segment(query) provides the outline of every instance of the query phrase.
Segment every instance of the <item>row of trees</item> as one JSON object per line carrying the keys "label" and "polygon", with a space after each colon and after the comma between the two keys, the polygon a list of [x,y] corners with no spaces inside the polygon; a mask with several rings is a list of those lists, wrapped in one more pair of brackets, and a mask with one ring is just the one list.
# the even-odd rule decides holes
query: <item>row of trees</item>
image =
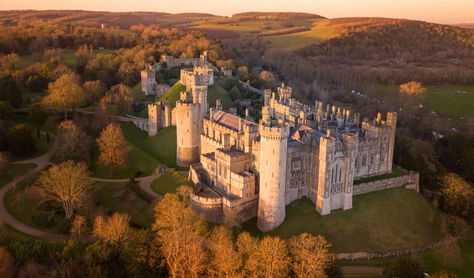
{"label": "row of trees", "polygon": [[[103,277],[124,277],[135,276],[148,277],[166,274],[171,277],[285,277],[291,275],[295,277],[337,277],[342,277],[339,269],[335,266],[334,257],[329,250],[330,245],[323,237],[304,234],[286,240],[276,237],[256,238],[246,232],[242,232],[235,236],[230,228],[221,225],[210,229],[204,220],[194,213],[189,204],[189,188],[180,187],[177,194],[167,194],[155,207],[155,221],[150,230],[134,230],[129,227],[130,216],[116,213],[109,217],[96,216],[92,230],[88,229],[83,217],[77,215],[71,229],[72,235],[82,237],[91,235],[97,242],[89,244],[72,241],[47,242],[31,240],[11,242],[3,252],[0,261],[4,267],[0,269],[2,274],[27,273],[33,276],[41,274],[52,276],[69,273],[68,277],[98,276]],[[68,172],[73,164],[68,162],[63,170]],[[56,172],[62,168],[54,168]]]}

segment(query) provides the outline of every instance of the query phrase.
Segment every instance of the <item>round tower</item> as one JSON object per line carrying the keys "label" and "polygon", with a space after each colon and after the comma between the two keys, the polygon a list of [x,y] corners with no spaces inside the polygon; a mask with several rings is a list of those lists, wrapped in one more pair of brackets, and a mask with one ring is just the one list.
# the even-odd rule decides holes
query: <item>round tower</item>
{"label": "round tower", "polygon": [[289,126],[285,124],[280,125],[262,121],[259,126],[260,140],[260,185],[257,226],[262,231],[271,231],[280,225],[285,220],[285,190],[286,178],[287,142],[289,134]]}
{"label": "round tower", "polygon": [[155,103],[153,103],[148,105],[148,134],[149,136],[153,136],[157,134],[158,130],[160,127],[161,114],[159,113],[161,112],[160,107]]}
{"label": "round tower", "polygon": [[199,162],[200,128],[200,105],[181,100],[176,102],[176,123],[177,145],[176,161],[177,165],[185,167],[195,163]]}

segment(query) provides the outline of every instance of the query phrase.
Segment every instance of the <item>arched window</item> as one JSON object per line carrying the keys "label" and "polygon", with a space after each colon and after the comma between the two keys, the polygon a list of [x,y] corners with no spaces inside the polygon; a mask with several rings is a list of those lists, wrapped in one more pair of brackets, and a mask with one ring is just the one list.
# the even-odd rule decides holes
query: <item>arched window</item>
{"label": "arched window", "polygon": [[365,167],[367,163],[367,156],[365,153],[362,157],[362,167]]}

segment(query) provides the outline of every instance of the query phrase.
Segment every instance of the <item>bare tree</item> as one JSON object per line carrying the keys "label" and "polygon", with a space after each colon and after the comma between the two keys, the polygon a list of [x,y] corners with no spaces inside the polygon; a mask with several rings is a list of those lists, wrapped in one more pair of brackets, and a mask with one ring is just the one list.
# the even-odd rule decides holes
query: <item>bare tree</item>
{"label": "bare tree", "polygon": [[330,244],[326,241],[324,237],[318,235],[316,236],[304,233],[290,239],[289,246],[292,262],[292,269],[295,276],[300,278],[307,277],[313,277],[318,278],[326,277],[325,271],[326,269],[334,259],[334,257],[329,251]]}
{"label": "bare tree", "polygon": [[74,214],[74,210],[79,207],[82,202],[86,192],[92,187],[93,182],[88,177],[88,173],[87,166],[81,162],[77,163],[72,161],[67,161],[57,165],[53,165],[47,170],[41,173],[38,184],[45,193],[45,198],[61,203],[64,209],[67,220]]}
{"label": "bare tree", "polygon": [[99,159],[100,163],[105,166],[110,167],[113,174],[116,169],[125,165],[127,161],[127,157],[129,149],[128,147],[121,128],[119,124],[111,123],[102,131],[97,141],[98,146],[100,151]]}
{"label": "bare tree", "polygon": [[85,232],[87,228],[86,223],[86,219],[84,216],[78,215],[77,215],[74,219],[71,225],[70,234],[75,237],[80,238]]}
{"label": "bare tree", "polygon": [[58,156],[61,161],[68,160],[82,161],[88,164],[90,160],[89,151],[91,141],[89,137],[85,132],[80,129],[72,120],[67,120],[60,123],[59,128],[59,137],[62,143],[58,151]]}
{"label": "bare tree", "polygon": [[162,200],[155,206],[155,219],[152,230],[156,231],[158,240],[160,242],[165,264],[171,277],[198,277],[203,274],[207,266],[208,257],[204,243],[204,236],[207,230],[205,222],[195,214],[193,210],[175,194],[166,194]]}
{"label": "bare tree", "polygon": [[242,277],[241,269],[242,265],[242,258],[240,254],[236,251],[232,239],[232,234],[230,230],[223,226],[218,226],[213,229],[212,233],[209,239],[210,260],[210,265],[209,272],[210,276],[215,277]]}
{"label": "bare tree", "polygon": [[265,236],[259,243],[250,255],[247,262],[247,268],[251,276],[256,277],[288,277],[289,272],[290,260],[288,253],[287,243],[283,240],[277,237],[271,237]]}
{"label": "bare tree", "polygon": [[105,218],[102,216],[97,216],[94,223],[94,227],[93,234],[97,237],[106,242],[113,243],[125,241],[129,237],[130,231],[129,222],[131,217],[126,214],[114,213],[109,218]]}
{"label": "bare tree", "polygon": [[82,88],[79,83],[79,77],[75,74],[69,73],[65,73],[59,78],[55,81],[49,84],[48,89],[48,94],[43,100],[43,104],[47,105],[51,105],[64,110],[65,119],[67,119],[67,109],[74,109],[85,101],[85,95]]}

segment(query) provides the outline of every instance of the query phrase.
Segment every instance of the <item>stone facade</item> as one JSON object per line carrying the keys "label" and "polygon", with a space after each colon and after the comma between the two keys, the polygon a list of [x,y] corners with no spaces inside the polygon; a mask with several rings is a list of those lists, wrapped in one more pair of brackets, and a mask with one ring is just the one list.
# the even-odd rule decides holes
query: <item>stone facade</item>
{"label": "stone facade", "polygon": [[294,201],[306,197],[313,202],[317,211],[322,215],[330,214],[334,210],[352,208],[353,195],[395,186],[406,185],[408,181],[399,179],[363,186],[353,184],[355,179],[386,174],[392,171],[392,164],[397,114],[390,111],[384,120],[379,112],[374,120],[360,119],[360,115],[351,111],[317,101],[312,105],[303,104],[292,97],[292,88],[283,84],[275,91],[263,90],[264,103],[261,120],[257,124],[247,117],[241,118],[234,113],[223,112],[220,100],[209,110],[207,100],[208,86],[214,83],[213,69],[196,61],[195,68],[182,70],[180,82],[187,87],[173,109],[167,102],[159,102],[149,105],[149,134],[154,136],[160,128],[177,125],[177,165],[190,167],[190,177],[195,186],[191,201],[196,211],[211,222],[221,222],[229,218],[242,222],[256,216],[259,229],[269,231],[279,226],[285,219],[285,206]]}
{"label": "stone facade", "polygon": [[140,72],[141,76],[141,91],[145,93],[145,95],[156,95],[157,89],[156,74],[156,70],[154,66],[150,64],[146,64],[144,69]]}
{"label": "stone facade", "polygon": [[[180,83],[186,86],[184,98],[184,102],[198,103],[200,107],[196,107],[199,111],[201,118],[208,112],[207,96],[208,86],[214,84],[214,72],[209,66],[199,66],[191,69],[182,69],[180,75]],[[178,109],[178,104],[175,108],[169,103],[165,101],[159,101],[148,105],[148,110],[149,128],[148,132],[150,137],[156,135],[159,129],[176,125],[178,114],[183,115]],[[182,104],[180,107],[187,111]],[[203,119],[195,120],[199,122]]]}
{"label": "stone facade", "polygon": [[[366,190],[371,191],[407,183],[400,180],[389,181],[385,184],[369,185],[370,190],[353,184],[354,179],[385,174],[392,171],[393,149],[397,117],[396,113],[389,112],[385,121],[379,113],[373,121],[366,119],[360,121],[360,115],[349,110],[329,105],[325,106],[318,100],[313,107],[302,103],[292,97],[292,88],[283,85],[274,92],[264,90],[264,105],[262,109],[262,118],[258,124],[254,122],[223,111],[219,103],[207,113],[197,113],[196,117],[199,121],[193,131],[199,134],[199,158],[191,166],[192,180],[196,185],[192,200],[194,207],[210,221],[221,222],[228,217],[234,217],[241,221],[257,216],[257,224],[260,230],[269,231],[279,226],[285,219],[285,206],[298,199],[306,197],[313,201],[316,210],[322,215],[330,214],[332,210],[352,208],[352,196]],[[177,138],[179,147],[182,135]],[[182,122],[177,121],[178,130]],[[213,196],[211,205],[208,200]]]}

